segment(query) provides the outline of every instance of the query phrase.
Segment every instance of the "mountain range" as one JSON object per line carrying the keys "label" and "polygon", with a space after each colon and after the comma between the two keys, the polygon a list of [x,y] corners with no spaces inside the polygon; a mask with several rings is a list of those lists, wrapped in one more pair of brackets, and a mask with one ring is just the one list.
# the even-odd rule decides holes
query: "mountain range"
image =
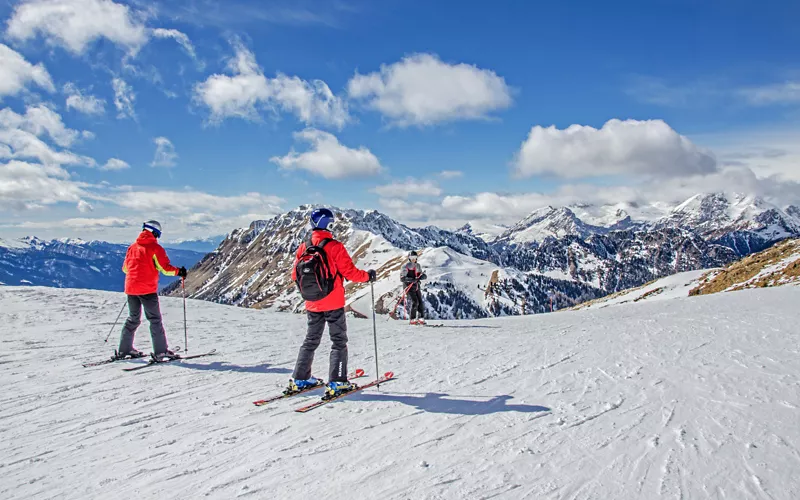
{"label": "mountain range", "polygon": [[[113,291],[122,291],[124,287],[124,275],[121,270],[128,246],[124,245],[99,241],[85,241],[77,239],[62,239],[46,241],[35,237],[28,237],[15,240],[0,240],[0,284],[9,285],[29,285],[65,288],[82,288]],[[173,264],[180,266],[192,267],[205,256],[205,252],[167,248],[168,253]],[[162,277],[161,284],[170,284],[178,278]]]}
{"label": "mountain range", "polygon": [[[800,209],[793,206],[780,208],[752,195],[712,193],[695,195],[677,206],[624,204],[603,206],[583,205],[541,208],[495,236],[474,231],[469,223],[454,232],[433,226],[411,228],[379,212],[334,208],[337,218],[331,230],[345,245],[359,267],[377,269],[380,279],[375,286],[378,313],[393,313],[402,292],[397,272],[409,250],[421,251],[420,261],[429,276],[424,294],[430,318],[459,318],[544,312],[570,306],[682,271],[719,267],[792,236],[800,236]],[[289,276],[296,247],[307,237],[309,216],[314,207],[307,204],[268,220],[254,221],[249,227],[233,231],[192,270],[186,289],[192,297],[226,304],[294,311],[302,310],[302,302]],[[346,288],[349,306],[357,313],[369,313],[369,286],[350,282]],[[488,295],[485,289],[492,272],[498,271],[499,284]],[[165,293],[177,293],[174,287],[165,289]]]}

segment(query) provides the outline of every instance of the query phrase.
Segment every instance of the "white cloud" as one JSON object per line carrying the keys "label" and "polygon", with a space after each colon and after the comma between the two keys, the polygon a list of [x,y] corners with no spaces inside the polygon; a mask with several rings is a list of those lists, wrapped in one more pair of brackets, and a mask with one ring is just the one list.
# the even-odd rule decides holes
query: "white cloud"
{"label": "white cloud", "polygon": [[193,99],[209,108],[211,122],[218,122],[226,118],[235,117],[250,120],[258,120],[262,109],[277,113],[281,111],[292,113],[300,120],[308,125],[316,124],[329,125],[340,128],[350,120],[345,102],[339,97],[335,96],[325,82],[318,80],[308,81],[278,73],[275,78],[267,78],[256,61],[254,54],[240,43],[234,43],[236,56],[229,61],[228,66],[231,75],[215,74],[195,86]]}
{"label": "white cloud", "polygon": [[188,36],[184,33],[175,29],[169,29],[157,28],[152,30],[152,35],[157,38],[170,38],[176,41],[184,50],[197,64],[199,69],[203,69],[204,65],[198,58],[195,49]]}
{"label": "white cloud", "polygon": [[38,136],[48,136],[52,141],[61,146],[70,146],[80,137],[87,138],[86,134],[67,128],[64,124],[59,114],[43,104],[27,107],[25,115],[21,115],[8,108],[0,109],[0,158],[11,159],[36,159],[47,166],[72,165],[95,166],[96,162],[92,158],[81,156],[66,150],[56,152]]}
{"label": "white cloud", "polygon": [[62,47],[77,55],[84,53],[88,46],[97,39],[104,38],[134,54],[147,42],[148,36],[147,31],[138,14],[131,11],[128,6],[108,0],[25,0],[17,5],[7,24],[6,36],[14,40],[25,41],[41,35],[48,44]]}
{"label": "white cloud", "polygon": [[757,105],[792,104],[800,104],[800,82],[791,81],[781,83],[740,89],[739,92],[750,104]]}
{"label": "white cloud", "polygon": [[76,130],[70,129],[65,126],[60,115],[44,104],[27,107],[25,115],[20,115],[8,108],[0,109],[0,128],[7,129],[18,128],[34,134],[39,137],[47,133],[56,144],[63,147],[67,147],[71,145],[80,137],[84,135]]}
{"label": "white cloud", "polygon": [[60,222],[61,225],[70,228],[80,229],[99,230],[111,228],[123,228],[131,226],[135,224],[128,220],[115,217],[105,217],[103,218],[72,218]]}
{"label": "white cloud", "polygon": [[94,207],[89,203],[82,199],[78,201],[77,207],[78,211],[82,213],[88,213],[94,211]]}
{"label": "white cloud", "polygon": [[417,201],[411,202],[407,200],[398,198],[381,198],[379,202],[383,210],[396,219],[403,221],[429,221],[437,218],[442,212],[441,204],[436,203]]}
{"label": "white cloud", "polygon": [[486,119],[491,112],[508,108],[512,103],[512,92],[503,79],[492,71],[465,64],[449,64],[442,61],[434,54],[413,54],[392,65],[382,65],[380,71],[364,75],[356,74],[347,85],[350,98],[364,100],[369,107],[380,112],[393,123],[400,126],[425,126],[448,121],[468,119]]}
{"label": "white cloud", "polygon": [[454,170],[444,170],[439,173],[439,176],[443,179],[451,179],[463,177],[463,173],[462,171]]}
{"label": "white cloud", "polygon": [[77,204],[85,195],[84,186],[69,179],[69,174],[58,166],[47,166],[14,160],[7,163],[0,163],[0,208],[5,209],[22,210],[35,209],[61,202],[68,202]]}
{"label": "white cloud", "polygon": [[192,190],[182,191],[156,190],[134,190],[117,193],[107,200],[123,207],[143,213],[163,213],[187,216],[199,212],[226,213],[243,210],[258,211],[265,213],[276,213],[279,209],[279,205],[285,201],[278,197],[253,192],[235,196],[220,196]]}
{"label": "white cloud", "polygon": [[115,158],[111,158],[99,169],[107,171],[115,171],[127,169],[131,166],[128,163],[120,159]]}
{"label": "white cloud", "polygon": [[170,168],[175,166],[178,156],[173,145],[169,139],[165,137],[158,137],[153,140],[156,145],[156,150],[154,158],[150,165],[153,167],[163,167]]}
{"label": "white cloud", "polygon": [[386,198],[407,198],[417,196],[438,196],[442,194],[442,190],[438,185],[431,181],[425,181],[408,177],[405,181],[396,181],[385,185],[374,187],[371,191]]}
{"label": "white cloud", "polygon": [[67,228],[71,230],[78,230],[95,231],[119,228],[127,228],[135,225],[130,221],[116,217],[106,217],[102,218],[72,218],[64,220],[35,222],[29,221],[20,223],[16,227],[28,229],[46,229]]}
{"label": "white cloud", "polygon": [[315,129],[309,128],[294,134],[295,140],[307,142],[311,147],[308,151],[301,153],[291,150],[286,156],[269,158],[283,170],[305,170],[328,179],[338,179],[347,177],[376,175],[381,172],[382,168],[377,157],[366,148],[362,146],[357,149],[349,148],[341,144],[333,134]]}
{"label": "white cloud", "polygon": [[92,158],[78,155],[70,151],[55,151],[33,133],[17,128],[6,128],[0,127],[0,158],[17,159],[36,159],[46,165],[72,165],[95,166],[96,162]]}
{"label": "white cloud", "polygon": [[73,83],[68,83],[64,85],[63,91],[67,95],[66,102],[67,109],[74,109],[79,112],[91,115],[99,115],[105,113],[105,100],[98,98],[93,95],[84,95]]}
{"label": "white cloud", "polygon": [[664,177],[711,173],[717,169],[716,160],[711,152],[697,147],[687,138],[677,133],[661,120],[640,121],[611,119],[600,130],[589,126],[573,125],[563,130],[550,127],[534,126],[518,153],[513,167],[517,176],[552,175],[568,178],[593,177],[622,174],[649,175]]}
{"label": "white cloud", "polygon": [[32,83],[50,92],[54,92],[55,88],[50,75],[42,63],[34,65],[28,62],[23,56],[4,44],[0,44],[0,97],[17,95],[26,88],[27,83]]}
{"label": "white cloud", "polygon": [[120,78],[114,78],[112,81],[112,86],[115,94],[114,103],[118,112],[117,117],[119,119],[130,118],[135,120],[136,118],[134,107],[136,97],[131,86]]}

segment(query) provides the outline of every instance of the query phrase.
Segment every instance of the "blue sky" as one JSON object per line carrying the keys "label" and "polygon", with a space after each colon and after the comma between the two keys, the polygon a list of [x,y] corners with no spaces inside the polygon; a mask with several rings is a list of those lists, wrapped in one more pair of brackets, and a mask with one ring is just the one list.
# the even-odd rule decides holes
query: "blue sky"
{"label": "blue sky", "polygon": [[541,205],[677,202],[701,190],[750,191],[779,204],[797,203],[800,174],[800,66],[799,4],[795,2],[691,1],[618,2],[310,1],[225,2],[193,1],[32,0],[1,5],[0,96],[0,239],[32,234],[114,240],[129,240],[142,219],[161,219],[169,239],[216,235],[304,203],[326,203],[357,208],[376,208],[411,224],[512,223]]}

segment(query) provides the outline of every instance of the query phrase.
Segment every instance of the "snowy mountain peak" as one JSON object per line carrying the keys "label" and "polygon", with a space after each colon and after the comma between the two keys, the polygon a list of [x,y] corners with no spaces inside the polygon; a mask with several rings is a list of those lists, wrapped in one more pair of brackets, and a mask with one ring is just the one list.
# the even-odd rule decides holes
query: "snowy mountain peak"
{"label": "snowy mountain peak", "polygon": [[523,244],[543,241],[547,238],[562,238],[566,236],[573,236],[586,237],[591,234],[604,232],[604,228],[589,225],[580,220],[571,209],[566,207],[555,208],[550,205],[536,210],[497,238],[497,242],[516,244]]}

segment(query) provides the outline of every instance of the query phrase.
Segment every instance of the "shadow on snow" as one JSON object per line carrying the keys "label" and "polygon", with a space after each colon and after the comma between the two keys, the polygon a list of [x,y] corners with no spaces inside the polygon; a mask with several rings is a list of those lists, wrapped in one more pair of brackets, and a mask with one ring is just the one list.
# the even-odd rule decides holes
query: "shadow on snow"
{"label": "shadow on snow", "polygon": [[503,412],[520,412],[525,413],[548,412],[552,410],[544,406],[506,403],[514,397],[507,395],[494,396],[485,401],[480,401],[461,399],[452,399],[448,394],[438,393],[429,393],[419,396],[407,394],[378,394],[361,392],[352,398],[367,401],[393,401],[402,403],[427,412],[435,413],[473,415],[484,415]]}
{"label": "shadow on snow", "polygon": [[229,364],[224,361],[219,361],[208,363],[195,363],[184,361],[180,361],[171,363],[175,366],[203,371],[236,372],[251,373],[286,374],[291,374],[292,370],[285,368],[278,368],[265,364],[250,366],[244,366]]}

